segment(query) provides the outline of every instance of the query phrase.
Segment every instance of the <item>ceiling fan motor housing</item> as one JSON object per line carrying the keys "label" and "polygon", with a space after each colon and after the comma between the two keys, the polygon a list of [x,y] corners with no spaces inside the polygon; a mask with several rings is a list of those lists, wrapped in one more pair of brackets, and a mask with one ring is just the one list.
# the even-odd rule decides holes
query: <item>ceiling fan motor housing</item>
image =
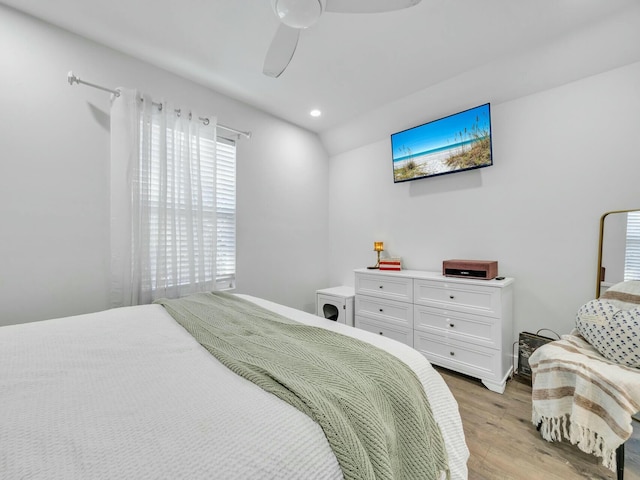
{"label": "ceiling fan motor housing", "polygon": [[290,27],[298,29],[304,29],[309,27],[316,23],[325,9],[325,0],[271,0],[272,7],[281,22]]}

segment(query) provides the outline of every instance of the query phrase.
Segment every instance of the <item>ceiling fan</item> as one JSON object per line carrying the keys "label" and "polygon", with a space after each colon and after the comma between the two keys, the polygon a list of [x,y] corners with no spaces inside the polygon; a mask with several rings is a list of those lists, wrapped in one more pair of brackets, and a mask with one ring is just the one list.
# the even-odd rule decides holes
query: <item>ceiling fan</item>
{"label": "ceiling fan", "polygon": [[324,12],[345,13],[378,13],[404,9],[418,4],[422,0],[271,0],[273,10],[278,17],[281,23],[273,39],[266,56],[263,68],[263,73],[268,76],[276,78],[280,76],[289,64],[297,47],[300,31],[314,25]]}

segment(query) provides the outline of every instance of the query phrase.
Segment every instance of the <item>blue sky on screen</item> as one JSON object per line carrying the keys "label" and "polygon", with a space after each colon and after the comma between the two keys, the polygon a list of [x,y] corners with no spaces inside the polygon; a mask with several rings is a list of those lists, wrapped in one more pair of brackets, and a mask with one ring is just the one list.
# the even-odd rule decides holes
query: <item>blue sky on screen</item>
{"label": "blue sky on screen", "polygon": [[460,138],[456,142],[456,134],[463,132],[466,127],[469,132],[478,118],[478,129],[489,131],[489,105],[487,104],[462,112],[401,132],[392,135],[393,159],[407,156],[406,148],[410,149],[412,154],[426,152],[459,142]]}

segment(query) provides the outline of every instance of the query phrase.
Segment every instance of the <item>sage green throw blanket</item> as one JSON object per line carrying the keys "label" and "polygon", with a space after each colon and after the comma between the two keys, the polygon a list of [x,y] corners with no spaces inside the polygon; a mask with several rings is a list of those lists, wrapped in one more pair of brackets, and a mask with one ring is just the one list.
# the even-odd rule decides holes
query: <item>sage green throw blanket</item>
{"label": "sage green throw blanket", "polygon": [[448,472],[445,446],[422,386],[414,372],[396,357],[365,342],[327,330],[299,323],[232,295],[220,293],[202,293],[175,300],[158,300],[174,318],[225,366],[305,413],[320,425],[339,463],[345,479],[395,479],[400,480],[439,479],[442,471]]}

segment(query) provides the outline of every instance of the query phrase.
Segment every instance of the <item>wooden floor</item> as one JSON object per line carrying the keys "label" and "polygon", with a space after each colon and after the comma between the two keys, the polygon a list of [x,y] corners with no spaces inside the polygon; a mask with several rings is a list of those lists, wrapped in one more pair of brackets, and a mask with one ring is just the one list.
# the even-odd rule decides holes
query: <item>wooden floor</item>
{"label": "wooden floor", "polygon": [[[481,480],[522,479],[531,480],[616,479],[616,474],[602,466],[598,458],[584,453],[568,442],[552,443],[544,441],[531,421],[531,386],[514,380],[509,381],[503,395],[489,391],[477,380],[443,369],[438,368],[458,402],[470,456],[468,463],[469,480]],[[634,420],[634,433],[625,446],[625,480],[640,480],[640,423]]]}

